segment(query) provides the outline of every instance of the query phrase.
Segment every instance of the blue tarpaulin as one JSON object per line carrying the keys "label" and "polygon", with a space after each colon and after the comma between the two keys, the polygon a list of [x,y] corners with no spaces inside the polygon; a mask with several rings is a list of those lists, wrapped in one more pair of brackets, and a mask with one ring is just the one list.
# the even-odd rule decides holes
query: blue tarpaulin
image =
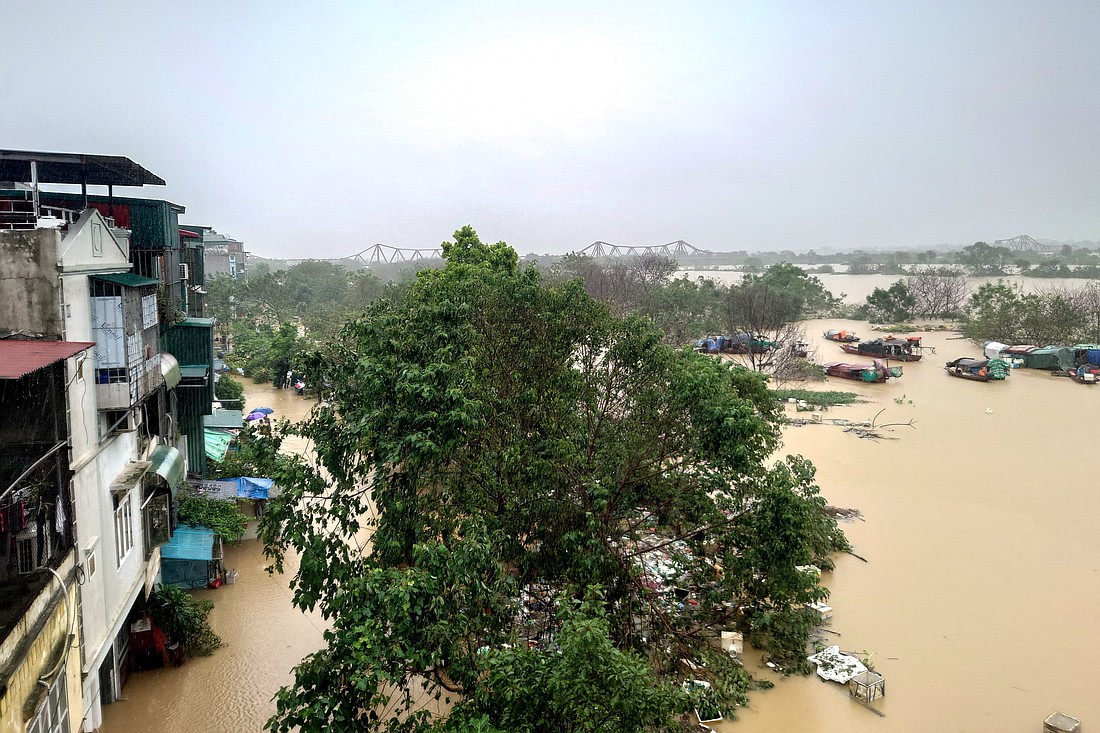
{"label": "blue tarpaulin", "polygon": [[272,479],[255,477],[239,477],[219,480],[191,481],[191,489],[193,493],[210,499],[231,501],[237,499],[250,499],[265,500],[279,493]]}
{"label": "blue tarpaulin", "polygon": [[267,478],[245,477],[239,477],[228,481],[234,481],[237,485],[237,497],[240,498],[265,500],[269,498],[269,493],[274,483],[272,479]]}

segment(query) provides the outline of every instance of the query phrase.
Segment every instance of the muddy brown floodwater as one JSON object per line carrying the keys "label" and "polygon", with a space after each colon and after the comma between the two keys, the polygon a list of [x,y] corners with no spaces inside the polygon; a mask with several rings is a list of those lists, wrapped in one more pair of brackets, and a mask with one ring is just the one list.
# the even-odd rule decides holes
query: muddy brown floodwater
{"label": "muddy brown floodwater", "polygon": [[[210,656],[188,659],[182,667],[132,673],[123,690],[123,700],[104,707],[103,733],[209,733],[259,731],[276,709],[272,698],[279,687],[293,681],[292,667],[308,654],[323,646],[322,634],[325,625],[319,614],[303,614],[292,606],[288,580],[296,569],[296,558],[288,557],[286,576],[270,576],[264,570],[267,564],[258,541],[251,539],[225,547],[225,567],[238,569],[237,583],[214,590],[199,590],[195,595],[215,602],[209,621],[225,644]],[[296,396],[292,390],[278,390],[244,380],[247,408],[266,406],[275,409],[274,417],[284,417],[294,421],[301,419],[315,403]],[[283,450],[304,452],[305,442],[288,440]]]}
{"label": "muddy brown floodwater", "polygon": [[[830,379],[829,389],[860,392],[870,403],[828,410],[822,417],[869,420],[882,410],[878,423],[914,421],[915,427],[894,428],[891,441],[863,440],[830,424],[786,429],[784,453],[800,453],[816,463],[820,489],[831,505],[860,508],[866,520],[843,523],[855,551],[870,562],[841,555],[835,572],[825,575],[835,613],[830,627],[843,650],[875,652],[872,661],[886,679],[887,695],[879,707],[887,716],[881,719],[849,699],[845,689],[814,677],[777,679],[775,689],[752,695],[750,708],[719,730],[740,732],[809,731],[816,733],[983,731],[1034,733],[1048,714],[1058,709],[1082,720],[1083,727],[1100,725],[1100,644],[1096,643],[1100,608],[1100,492],[1095,484],[1097,432],[1092,428],[1100,405],[1100,386],[1087,386],[1032,370],[1013,370],[1005,382],[980,383],[949,377],[942,368],[945,360],[980,354],[974,345],[942,332],[924,335],[937,353],[916,364],[904,364],[904,377],[881,385]],[[806,325],[818,361],[858,361],[820,337],[824,328],[854,328],[867,338],[866,324],[819,320]],[[764,673],[754,661],[748,662],[753,673]]]}
{"label": "muddy brown floodwater", "polygon": [[[750,707],[718,728],[724,732],[923,733],[927,731],[1033,733],[1051,711],[1060,710],[1080,718],[1085,726],[1100,724],[1100,645],[1095,641],[1100,614],[1100,490],[1096,485],[1095,418],[1100,412],[1100,390],[1031,370],[1014,370],[1004,383],[978,383],[949,377],[942,368],[946,360],[980,353],[973,344],[934,332],[924,339],[937,352],[919,363],[903,365],[904,377],[879,386],[835,379],[823,388],[859,392],[868,403],[828,410],[822,417],[913,424],[887,433],[898,440],[872,441],[827,424],[787,428],[783,453],[800,453],[816,463],[821,491],[830,504],[861,509],[865,519],[842,524],[856,550],[868,563],[843,554],[825,580],[832,593],[834,639],[845,650],[869,654],[888,685],[881,719],[849,699],[844,688],[809,677],[779,678],[748,656],[750,670],[777,683],[773,689],[752,694]],[[238,584],[202,593],[216,602],[211,623],[228,645],[207,658],[191,660],[181,668],[133,674],[124,690],[126,700],[106,707],[104,731],[258,731],[275,708],[270,699],[279,686],[291,681],[292,665],[321,645],[321,620],[292,609],[285,578],[269,578],[255,540],[227,550],[227,566],[240,569]],[[820,337],[825,328],[853,328],[870,338],[866,324],[820,320],[805,324],[818,361],[858,361]],[[287,392],[247,385],[248,407],[266,405],[293,419],[311,406]]]}

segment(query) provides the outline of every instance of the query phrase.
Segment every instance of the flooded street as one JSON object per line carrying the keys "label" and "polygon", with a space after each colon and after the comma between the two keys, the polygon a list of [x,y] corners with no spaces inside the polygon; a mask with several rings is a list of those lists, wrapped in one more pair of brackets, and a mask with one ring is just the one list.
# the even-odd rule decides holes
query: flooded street
{"label": "flooded street", "polygon": [[[828,389],[860,392],[869,403],[829,409],[822,417],[913,424],[887,433],[898,440],[871,441],[829,424],[787,428],[783,453],[802,453],[818,466],[818,483],[830,504],[861,509],[865,519],[842,524],[855,549],[868,563],[844,554],[825,579],[832,592],[834,641],[847,651],[868,652],[887,683],[887,697],[878,706],[887,716],[881,719],[849,699],[845,689],[814,677],[775,679],[775,689],[752,694],[750,708],[718,729],[725,732],[811,731],[818,733],[961,731],[1034,732],[1053,710],[1062,710],[1094,725],[1100,718],[1094,635],[1100,601],[1100,494],[1090,480],[1096,466],[1091,420],[1100,402],[1100,390],[1035,371],[1015,369],[1003,383],[978,383],[949,377],[941,367],[946,360],[979,353],[974,346],[947,333],[932,333],[924,341],[938,352],[920,363],[905,364],[903,378],[879,385],[831,379]],[[237,584],[199,593],[216,601],[210,621],[227,645],[209,657],[189,660],[183,667],[131,674],[123,701],[106,707],[104,731],[258,731],[275,708],[271,698],[280,685],[290,682],[292,665],[321,645],[322,621],[292,609],[285,578],[267,576],[260,549],[254,539],[226,549],[226,566],[240,570]],[[312,405],[287,391],[246,384],[248,407],[270,406],[282,417],[300,418]],[[873,337],[865,324],[817,320],[806,325],[818,361],[859,361],[820,337],[826,327],[855,327],[864,338]],[[750,656],[749,669],[762,677],[772,674]]]}
{"label": "flooded street", "polygon": [[[292,668],[306,655],[322,647],[324,623],[319,614],[304,614],[292,607],[288,580],[296,569],[296,557],[287,557],[287,575],[273,577],[264,571],[267,564],[259,543],[254,539],[226,545],[224,567],[238,569],[237,582],[215,590],[198,590],[195,595],[215,602],[208,621],[225,644],[208,657],[189,658],[181,667],[131,673],[119,702],[104,707],[104,733],[174,733],[259,731],[275,710],[274,695],[278,688],[293,681]],[[278,390],[243,379],[247,408],[266,406],[275,409],[273,417],[300,420],[315,403],[294,395],[293,390]],[[301,452],[306,448],[304,442],[287,440],[283,450]]]}
{"label": "flooded street", "polygon": [[[862,392],[871,403],[830,409],[822,417],[870,420],[881,410],[877,424],[914,421],[915,427],[893,428],[894,441],[871,441],[828,425],[787,428],[783,453],[801,453],[816,463],[821,491],[831,505],[860,508],[866,520],[842,523],[855,551],[870,562],[843,555],[826,581],[832,592],[834,643],[858,654],[874,651],[873,662],[886,679],[887,697],[878,706],[887,716],[881,719],[851,700],[841,686],[812,677],[776,679],[776,688],[751,696],[751,707],[720,731],[811,731],[818,733],[961,731],[1033,732],[1051,711],[1062,710],[1093,726],[1100,720],[1095,633],[1100,601],[1100,535],[1096,530],[1100,496],[1094,484],[1096,437],[1090,426],[1100,404],[1100,390],[1031,370],[1014,370],[1004,383],[980,383],[949,377],[941,367],[946,360],[979,353],[973,345],[936,332],[924,338],[938,352],[917,364],[905,364],[903,378],[880,385],[830,379],[829,389]],[[817,361],[859,361],[819,337],[826,327],[855,327],[862,337],[873,337],[865,325],[821,320],[807,324],[810,340],[818,345]],[[752,672],[765,672],[749,661]]]}

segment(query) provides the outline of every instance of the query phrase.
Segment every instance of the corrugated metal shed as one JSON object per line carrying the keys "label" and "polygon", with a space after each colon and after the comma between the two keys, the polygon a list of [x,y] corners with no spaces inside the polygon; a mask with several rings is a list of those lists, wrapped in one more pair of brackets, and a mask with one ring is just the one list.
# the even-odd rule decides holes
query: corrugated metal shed
{"label": "corrugated metal shed", "polygon": [[94,342],[38,341],[2,339],[0,343],[0,379],[18,379],[30,373],[72,356],[94,346]]}
{"label": "corrugated metal shed", "polygon": [[214,319],[194,318],[186,318],[167,329],[162,335],[163,350],[172,353],[178,361],[181,367],[203,366],[212,369],[214,360],[213,335]]}
{"label": "corrugated metal shed", "polygon": [[[164,200],[121,197],[110,197],[88,194],[88,206],[97,210],[104,216],[113,216],[117,226],[131,230],[131,248],[148,249],[179,249],[180,244],[178,216],[186,211],[184,206]],[[83,208],[83,195],[49,191],[41,194],[42,204],[74,209]],[[169,281],[176,279],[169,277]]]}

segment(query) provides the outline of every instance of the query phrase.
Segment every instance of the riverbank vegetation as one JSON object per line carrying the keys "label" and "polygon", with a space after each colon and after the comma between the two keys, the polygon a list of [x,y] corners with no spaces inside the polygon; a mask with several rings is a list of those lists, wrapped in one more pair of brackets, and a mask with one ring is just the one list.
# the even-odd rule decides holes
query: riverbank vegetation
{"label": "riverbank vegetation", "polygon": [[776,398],[783,401],[792,399],[799,402],[803,402],[814,406],[825,407],[854,404],[866,401],[861,396],[855,393],[842,391],[821,391],[801,389],[776,389],[775,394]]}
{"label": "riverbank vegetation", "polygon": [[[466,226],[446,248],[446,267],[421,273],[401,297],[377,301],[302,359],[308,379],[327,385],[322,404],[305,423],[281,428],[311,440],[316,457],[291,456],[267,468],[284,493],[269,503],[259,531],[276,569],[288,551],[302,556],[291,587],[298,607],[319,610],[329,622],[325,649],[302,660],[292,685],[280,691],[270,730],[561,730],[654,731],[668,728],[691,702],[680,684],[686,675],[710,681],[717,705],[730,714],[754,683],[748,673],[710,639],[720,629],[738,629],[781,667],[801,671],[815,614],[805,606],[827,595],[805,565],[831,568],[830,554],[848,546],[815,486],[813,466],[796,457],[771,466],[769,458],[778,446],[781,409],[759,373],[669,345],[650,319],[592,298],[581,280],[519,266],[515,252],[505,244],[486,245]],[[452,712],[442,720],[405,691],[422,686],[429,697],[448,698]],[[372,541],[363,551],[359,540],[365,527]]]}

